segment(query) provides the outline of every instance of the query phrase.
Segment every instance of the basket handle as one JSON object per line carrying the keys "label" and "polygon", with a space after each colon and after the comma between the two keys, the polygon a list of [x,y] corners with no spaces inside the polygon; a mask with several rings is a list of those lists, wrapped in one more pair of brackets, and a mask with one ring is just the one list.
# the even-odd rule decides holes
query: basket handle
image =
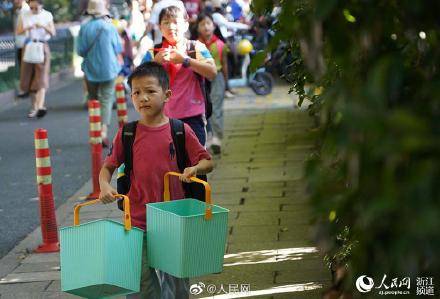
{"label": "basket handle", "polygon": [[[191,177],[190,180],[193,182],[199,183],[204,185],[205,191],[205,198],[207,206],[206,205],[205,214],[205,219],[208,220],[212,219],[212,207],[211,192],[211,188],[209,184],[205,181],[202,180],[195,177]],[[164,176],[164,201],[169,201],[170,199],[169,180],[169,176],[176,176],[180,177],[181,175],[180,173],[174,172],[167,172]]]}
{"label": "basket handle", "polygon": [[[129,198],[126,196],[121,194],[117,194],[113,196],[116,198],[121,198],[123,199],[124,209],[124,217],[123,215],[124,227],[126,231],[130,231],[132,227],[131,222],[130,207]],[[93,200],[78,204],[74,207],[74,226],[78,226],[80,223],[79,214],[81,207],[96,204],[102,202],[98,199],[94,200]]]}

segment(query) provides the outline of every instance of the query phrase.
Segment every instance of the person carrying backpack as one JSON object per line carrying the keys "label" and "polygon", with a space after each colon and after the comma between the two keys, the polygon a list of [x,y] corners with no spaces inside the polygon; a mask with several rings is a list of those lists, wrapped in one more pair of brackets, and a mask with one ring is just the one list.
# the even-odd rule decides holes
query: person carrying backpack
{"label": "person carrying backpack", "polygon": [[84,73],[88,96],[88,100],[99,100],[101,109],[101,130],[102,144],[105,148],[109,146],[108,133],[108,127],[111,121],[111,112],[113,103],[115,99],[115,81],[121,69],[121,66],[118,61],[118,56],[122,51],[122,46],[120,38],[116,28],[112,24],[109,18],[109,13],[106,7],[106,1],[102,0],[90,0],[88,3],[87,12],[92,18],[81,25],[78,37],[77,51],[79,55],[84,58],[81,68]]}
{"label": "person carrying backpack", "polygon": [[[136,124],[134,131],[129,133],[134,134],[131,154],[132,168],[129,173],[130,182],[127,195],[130,199],[130,209],[133,225],[142,229],[146,230],[146,203],[163,201],[164,179],[165,173],[171,171],[179,172],[175,143],[173,139],[171,123],[177,123],[183,126],[184,132],[185,151],[188,158],[187,165],[179,179],[183,182],[190,182],[190,177],[200,174],[206,174],[212,171],[213,163],[209,154],[199,142],[196,136],[189,126],[178,120],[168,118],[164,113],[164,107],[171,97],[168,75],[162,65],[154,62],[147,62],[136,68],[128,79],[133,104],[140,117]],[[163,272],[150,268],[146,259],[146,245],[144,241],[141,281],[141,290],[139,294],[129,295],[128,298],[171,298],[180,299],[189,298],[189,280],[177,278]],[[128,125],[118,131],[109,155],[105,160],[99,176],[100,188],[100,200],[104,203],[112,203],[117,192],[110,184],[112,174],[125,161],[127,153],[124,152],[124,135]],[[177,180],[170,182],[171,199],[184,199],[184,191],[181,183]]]}
{"label": "person carrying backpack", "polygon": [[168,102],[165,106],[165,114],[169,117],[179,119],[190,126],[198,138],[201,144],[205,146],[206,140],[206,122],[207,106],[205,102],[207,98],[204,81],[205,79],[212,80],[216,77],[217,72],[215,63],[209,51],[204,44],[198,41],[188,40],[184,38],[189,26],[187,12],[176,6],[170,6],[165,8],[160,12],[159,19],[159,24],[160,30],[163,36],[163,42],[154,48],[154,61],[163,64],[168,73],[170,80],[170,87],[172,94]]}

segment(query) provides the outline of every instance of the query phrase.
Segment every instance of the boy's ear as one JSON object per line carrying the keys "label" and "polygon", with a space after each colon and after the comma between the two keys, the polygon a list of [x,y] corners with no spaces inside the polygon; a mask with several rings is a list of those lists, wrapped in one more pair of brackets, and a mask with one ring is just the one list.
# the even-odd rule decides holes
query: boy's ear
{"label": "boy's ear", "polygon": [[172,92],[169,88],[165,93],[166,98],[164,102],[168,102],[172,94]]}

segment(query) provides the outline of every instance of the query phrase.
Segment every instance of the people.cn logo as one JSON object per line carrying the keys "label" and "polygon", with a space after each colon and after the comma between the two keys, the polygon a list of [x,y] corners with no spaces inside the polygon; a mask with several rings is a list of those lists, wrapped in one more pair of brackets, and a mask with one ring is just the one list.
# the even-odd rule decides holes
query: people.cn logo
{"label": "people.cn logo", "polygon": [[365,275],[361,275],[356,281],[356,287],[360,293],[367,293],[371,291],[374,285],[374,283],[373,279]]}
{"label": "people.cn logo", "polygon": [[197,295],[201,294],[204,290],[205,286],[206,285],[201,282],[194,284],[190,286],[190,293],[193,295]]}

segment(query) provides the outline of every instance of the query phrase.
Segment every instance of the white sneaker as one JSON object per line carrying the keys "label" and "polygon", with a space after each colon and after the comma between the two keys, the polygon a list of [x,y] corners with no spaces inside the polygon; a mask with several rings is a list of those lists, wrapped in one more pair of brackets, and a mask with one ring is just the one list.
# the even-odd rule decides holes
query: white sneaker
{"label": "white sneaker", "polygon": [[214,155],[215,153],[216,155],[221,153],[221,141],[218,137],[214,136],[211,143],[210,148]]}
{"label": "white sneaker", "polygon": [[225,98],[229,98],[227,99],[233,98],[236,96],[228,90],[226,90],[225,93]]}

